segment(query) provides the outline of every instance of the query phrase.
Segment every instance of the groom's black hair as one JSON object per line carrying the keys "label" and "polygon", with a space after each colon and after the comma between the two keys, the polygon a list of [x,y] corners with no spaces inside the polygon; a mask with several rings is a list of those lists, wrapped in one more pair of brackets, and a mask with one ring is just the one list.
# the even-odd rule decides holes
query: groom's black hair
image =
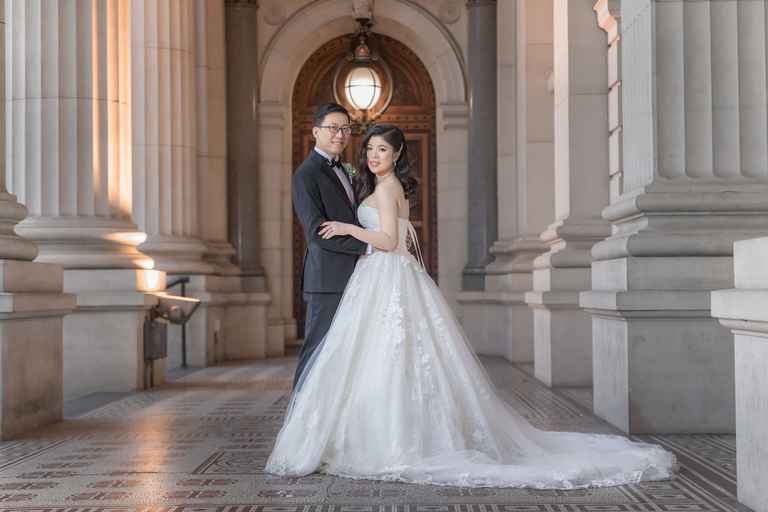
{"label": "groom's black hair", "polygon": [[331,102],[320,105],[314,113],[313,126],[317,127],[322,125],[324,121],[326,116],[332,113],[341,113],[347,116],[347,118],[351,120],[349,112],[341,105],[336,103]]}

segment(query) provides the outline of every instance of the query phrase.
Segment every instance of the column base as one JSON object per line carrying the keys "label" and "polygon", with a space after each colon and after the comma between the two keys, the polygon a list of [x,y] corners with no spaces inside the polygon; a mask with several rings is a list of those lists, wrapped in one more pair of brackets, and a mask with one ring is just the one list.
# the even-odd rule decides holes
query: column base
{"label": "column base", "polygon": [[736,401],[737,455],[737,492],[739,501],[751,508],[756,512],[768,512],[768,446],[765,441],[768,437],[768,424],[765,420],[768,416],[768,375],[768,322],[763,322],[758,331],[754,325],[735,335]]}
{"label": "column base", "polygon": [[143,327],[148,310],[158,302],[154,293],[165,289],[165,273],[151,270],[83,270],[73,269],[64,271],[64,289],[76,296],[77,309],[64,319],[64,338],[63,357],[64,379],[64,396],[66,400],[73,399],[97,392],[125,392],[145,389],[145,373],[150,363],[153,373],[153,384],[158,385],[165,381],[165,365],[163,361],[145,363]]}
{"label": "column base", "polygon": [[669,433],[734,433],[734,388],[733,347],[728,332],[709,316],[709,291],[640,290],[635,292],[593,291],[581,293],[581,305],[593,315],[594,413],[623,431],[632,434]]}
{"label": "column base", "polygon": [[524,296],[532,287],[533,260],[546,250],[546,246],[538,237],[522,236],[512,240],[499,240],[489,249],[495,260],[486,267],[486,291],[478,292],[465,291],[459,294],[458,301],[461,307],[462,324],[477,353],[501,356],[514,363],[532,363],[534,358],[533,337],[533,313],[525,302]]}
{"label": "column base", "polygon": [[16,196],[3,190],[5,188],[0,186],[0,217],[3,221],[0,227],[0,259],[31,261],[38,255],[38,249],[36,244],[30,240],[22,237],[17,234],[14,227],[27,216],[27,211],[26,207],[18,202]]}
{"label": "column base", "polygon": [[765,264],[768,253],[768,237],[735,242],[734,249],[735,289],[725,289],[712,292],[711,301],[712,316],[718,318],[721,324],[733,332],[735,364],[735,407],[737,438],[737,491],[739,501],[758,512],[768,512],[768,445],[765,441],[768,437],[768,374],[765,369],[768,365],[768,269]]}
{"label": "column base", "polygon": [[231,258],[236,252],[230,243],[225,241],[221,242],[209,241],[205,242],[207,249],[204,259],[207,263],[211,264],[214,268],[215,275],[240,275],[241,269],[236,265],[231,262]]}
{"label": "column base", "polygon": [[[296,327],[295,320],[291,318],[274,317],[270,318],[268,313],[267,320],[267,330],[266,353],[267,357],[281,357],[285,355],[285,348],[288,340],[296,340]],[[244,273],[241,277],[242,287],[244,291],[259,293],[266,293],[267,286],[266,281],[266,276],[263,270],[254,270]]]}
{"label": "column base", "polygon": [[461,308],[461,321],[468,338],[476,353],[486,355],[501,356],[513,363],[529,363],[533,361],[533,325],[531,312],[524,300],[524,292],[461,292],[457,298]]}
{"label": "column base", "polygon": [[[267,357],[283,357],[285,353],[286,342],[289,338],[289,334],[291,326],[290,319],[280,318],[274,318],[269,320],[269,328],[267,352]],[[294,340],[295,338],[295,322],[293,323],[294,333]]]}
{"label": "column base", "polygon": [[[262,359],[268,356],[267,345],[268,328],[267,321],[267,308],[271,298],[267,293],[256,291],[243,291],[243,279],[238,276],[192,275],[187,286],[187,296],[201,299],[201,304],[186,325],[186,343],[187,367],[206,367],[230,360]],[[170,326],[169,331],[169,351],[168,364],[170,368],[177,368],[182,366],[182,332],[180,326]],[[179,293],[178,289],[173,289],[172,293]]]}
{"label": "column base", "polygon": [[462,276],[462,290],[471,291],[481,291],[485,289],[486,273],[485,266],[477,267],[470,267],[468,266],[463,269]]}
{"label": "column base", "polygon": [[589,316],[578,306],[578,291],[543,292],[533,291],[525,294],[525,299],[528,306],[533,309],[534,339],[534,372],[537,379],[549,387],[585,387],[592,385],[592,336]]}
{"label": "column base", "polygon": [[154,268],[172,274],[214,274],[215,266],[203,260],[207,249],[204,243],[199,239],[157,235],[153,235],[139,246],[139,250],[154,260]]}
{"label": "column base", "polygon": [[578,293],[590,288],[591,268],[591,249],[595,242],[610,234],[610,226],[600,217],[569,217],[554,222],[539,237],[550,249],[533,260],[533,291],[526,293],[525,302],[533,309],[534,337],[534,369],[536,378],[550,387],[571,386],[589,387],[592,382],[592,338],[590,317],[579,308]]}
{"label": "column base", "polygon": [[142,253],[136,248],[147,237],[144,233],[137,230],[136,224],[121,219],[84,216],[71,217],[30,217],[19,223],[16,230],[22,236],[36,242],[39,252],[36,262],[57,264],[67,269],[79,268],[84,269],[153,269],[153,260]]}
{"label": "column base", "polygon": [[63,403],[62,346],[63,316],[71,311],[75,304],[74,297],[62,293],[62,272],[60,266],[37,263],[0,259],[0,350],[3,354],[0,369],[0,440],[12,439],[33,429],[62,420]]}

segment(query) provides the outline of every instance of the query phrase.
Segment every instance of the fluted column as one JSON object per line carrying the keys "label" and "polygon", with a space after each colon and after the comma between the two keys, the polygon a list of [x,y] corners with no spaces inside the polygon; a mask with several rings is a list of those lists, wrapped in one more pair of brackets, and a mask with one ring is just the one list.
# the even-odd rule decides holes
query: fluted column
{"label": "fluted column", "polygon": [[253,65],[251,55],[259,55],[258,20],[259,1],[255,0],[226,0],[227,57],[227,97],[228,159],[230,238],[237,252],[235,261],[241,268],[247,290],[268,291],[271,298],[268,314],[267,356],[279,356],[284,354],[286,340],[291,332],[295,333],[295,323],[292,319],[291,281],[293,270],[290,255],[290,239],[286,239],[282,230],[290,216],[290,164],[283,161],[285,131],[290,130],[289,117],[290,108],[278,102],[260,102],[258,67]]}
{"label": "fluted column", "polygon": [[550,249],[534,260],[533,291],[526,294],[526,301],[534,310],[534,357],[536,378],[549,385],[588,386],[592,380],[591,319],[579,307],[579,292],[590,288],[590,250],[593,244],[610,234],[609,224],[601,218],[601,210],[608,202],[608,143],[606,135],[608,116],[606,87],[607,69],[605,54],[605,35],[596,24],[592,10],[593,0],[555,0],[553,9],[554,41],[554,156],[555,220],[539,237]]}
{"label": "fluted column", "polygon": [[194,0],[134,0],[131,4],[131,76],[133,111],[133,127],[134,213],[137,223],[147,234],[147,240],[140,249],[154,258],[157,268],[173,273],[211,273],[214,267],[202,260],[207,248],[199,238],[197,194],[197,134],[194,35],[196,6]]}
{"label": "fluted column", "polygon": [[[227,129],[226,59],[225,36],[225,3],[221,0],[191,0],[195,8],[194,51],[197,123],[196,128],[196,195],[193,199],[198,209],[199,234],[205,248],[204,261],[212,266],[214,273],[192,276],[186,288],[187,294],[201,301],[196,313],[186,326],[185,346],[182,350],[181,329],[172,327],[168,334],[169,354],[168,367],[178,367],[185,363],[189,366],[206,366],[233,359],[258,359],[266,356],[266,307],[269,297],[265,294],[246,289],[240,269],[230,261],[235,251],[227,239],[228,190]],[[248,172],[254,173],[256,168],[248,168]],[[255,134],[244,134],[252,139]]]}
{"label": "fluted column", "polygon": [[139,268],[151,266],[151,261],[135,249],[144,238],[131,220],[130,81],[128,73],[128,2],[116,0],[97,2],[51,2],[12,0],[8,4],[12,21],[9,46],[10,63],[8,129],[8,185],[28,208],[30,216],[16,227],[19,234],[37,242],[40,252],[36,261],[58,263],[67,268]]}
{"label": "fluted column", "polygon": [[[260,194],[258,174],[259,166],[256,135],[259,131],[256,108],[258,101],[258,67],[251,62],[252,56],[258,55],[258,0],[226,0],[227,96],[227,148],[229,164],[229,224],[230,238],[236,249],[235,261],[245,275],[263,276],[264,270],[261,263],[259,239],[259,200]],[[278,208],[274,213],[279,214]]]}
{"label": "fluted column", "polygon": [[[46,424],[61,421],[63,411],[62,358],[62,317],[71,311],[75,304],[74,297],[62,294],[62,268],[57,265],[31,262],[37,253],[35,244],[14,234],[14,226],[26,216],[26,210],[6,188],[6,161],[6,76],[12,77],[6,56],[13,56],[12,52],[6,53],[6,2],[0,2],[0,293],[3,299],[0,305],[0,352],[2,356],[0,367],[0,439],[6,440],[14,438]],[[9,26],[9,33],[13,35],[13,27]]]}
{"label": "fluted column", "polygon": [[2,75],[0,79],[0,126],[0,259],[31,260],[37,255],[37,248],[34,243],[21,237],[15,233],[14,227],[27,216],[27,209],[17,201],[16,196],[9,193],[6,187],[6,121],[6,67],[5,38],[6,34],[5,7],[4,2],[0,2],[0,71]]}
{"label": "fluted column", "polygon": [[524,301],[524,294],[532,289],[533,260],[548,248],[538,237],[554,216],[553,100],[548,81],[552,68],[552,0],[541,0],[534,2],[499,2],[497,7],[498,95],[498,150],[499,238],[490,249],[495,259],[487,268],[485,291],[465,292],[458,297],[462,307],[462,322],[475,350],[481,353],[500,355],[515,363],[533,362],[533,312]]}
{"label": "fluted column", "polygon": [[214,265],[217,274],[239,274],[239,269],[229,261],[236,252],[228,240],[227,208],[227,164],[226,85],[225,10],[223,1],[195,0],[197,13],[196,18],[195,42],[197,101],[197,200],[199,207],[204,213],[198,216],[200,224],[200,235],[206,246],[205,260]]}
{"label": "fluted column", "polygon": [[768,118],[766,114],[766,68],[768,6],[763,1],[701,2],[643,0],[622,3],[620,106],[622,146],[618,155],[620,179],[603,216],[614,225],[613,234],[593,247],[593,289],[582,297],[582,305],[593,313],[595,358],[595,412],[628,432],[731,432],[734,427],[734,399],[733,348],[729,333],[710,317],[710,289],[730,287],[733,274],[732,242],[768,233]]}
{"label": "fluted column", "polygon": [[463,290],[485,290],[486,267],[491,260],[489,249],[498,237],[497,158],[497,0],[467,0],[469,30],[468,51],[468,64],[470,88],[469,179],[469,203],[468,222],[471,227],[468,231],[468,261],[463,272]]}

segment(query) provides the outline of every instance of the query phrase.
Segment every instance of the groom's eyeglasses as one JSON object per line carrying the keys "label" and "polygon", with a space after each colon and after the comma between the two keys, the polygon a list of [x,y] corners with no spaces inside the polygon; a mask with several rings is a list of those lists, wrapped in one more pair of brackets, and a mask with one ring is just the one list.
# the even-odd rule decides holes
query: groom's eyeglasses
{"label": "groom's eyeglasses", "polygon": [[328,129],[332,136],[336,136],[341,130],[342,136],[350,136],[353,129],[351,125],[338,126],[336,125],[320,125],[319,128],[323,128]]}

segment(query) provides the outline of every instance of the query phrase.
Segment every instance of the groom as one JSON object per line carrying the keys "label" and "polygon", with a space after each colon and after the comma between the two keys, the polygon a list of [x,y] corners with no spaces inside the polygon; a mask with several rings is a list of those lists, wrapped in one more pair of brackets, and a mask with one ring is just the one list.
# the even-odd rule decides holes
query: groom
{"label": "groom", "polygon": [[354,192],[350,181],[340,164],[340,157],[349,142],[351,133],[350,116],[343,106],[333,103],[327,103],[320,106],[315,113],[312,132],[315,140],[315,148],[296,171],[292,181],[294,209],[303,228],[307,247],[304,259],[303,282],[303,295],[306,306],[305,336],[294,378],[294,389],[302,372],[328,330],[347,283],[354,269],[358,256],[368,252],[368,245],[350,236],[339,236],[325,240],[317,234],[322,223],[329,220],[357,224]]}

